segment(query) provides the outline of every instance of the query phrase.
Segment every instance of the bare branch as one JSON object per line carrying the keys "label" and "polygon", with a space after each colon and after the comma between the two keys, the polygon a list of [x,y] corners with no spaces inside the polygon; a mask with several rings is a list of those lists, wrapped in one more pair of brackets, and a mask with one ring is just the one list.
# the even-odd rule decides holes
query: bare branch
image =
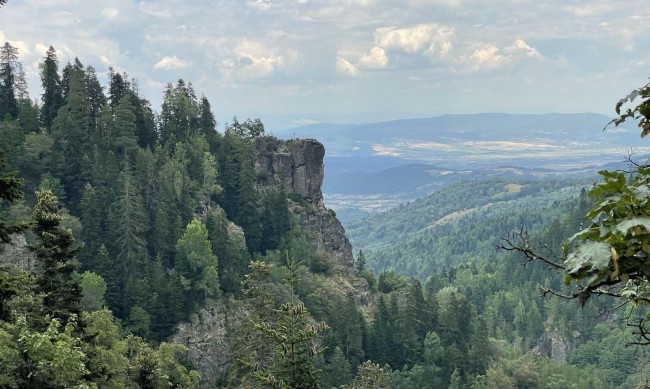
{"label": "bare branch", "polygon": [[[522,227],[519,232],[514,232],[505,237],[501,237],[501,243],[497,245],[497,248],[508,251],[516,251],[524,254],[528,261],[540,261],[554,268],[564,270],[565,266],[564,265],[539,254],[533,250],[532,246],[530,243],[528,233],[526,229]],[[552,255],[557,258],[560,258],[556,254],[551,251]],[[519,245],[516,241],[522,242]]]}

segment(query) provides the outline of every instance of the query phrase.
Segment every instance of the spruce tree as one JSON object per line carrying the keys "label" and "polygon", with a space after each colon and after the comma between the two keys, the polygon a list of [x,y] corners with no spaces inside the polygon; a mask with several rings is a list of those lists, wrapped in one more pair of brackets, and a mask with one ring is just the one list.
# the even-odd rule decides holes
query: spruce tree
{"label": "spruce tree", "polygon": [[40,116],[43,126],[50,132],[54,121],[58,113],[59,108],[63,105],[62,89],[61,80],[58,71],[58,58],[54,48],[50,46],[45,56],[44,62],[40,64],[40,73],[43,91],[42,98],[41,114]]}
{"label": "spruce tree", "polygon": [[35,255],[38,266],[37,291],[44,294],[43,307],[44,313],[51,318],[59,319],[62,323],[66,323],[75,315],[79,315],[81,311],[80,301],[82,294],[79,277],[76,273],[78,266],[75,256],[80,248],[74,246],[74,239],[71,231],[61,226],[61,222],[63,218],[58,209],[58,200],[50,189],[36,192],[37,201],[33,215],[33,231],[36,236],[36,242],[30,246]]}
{"label": "spruce tree", "polygon": [[280,305],[280,317],[277,323],[259,323],[255,325],[275,343],[275,360],[272,367],[267,371],[254,371],[255,375],[264,383],[272,388],[291,389],[315,389],[320,388],[318,373],[314,360],[323,350],[316,343],[322,332],[329,327],[323,322],[319,323],[312,323],[309,319],[309,313],[304,304],[297,299],[296,290],[298,279],[298,265],[287,258],[286,277],[286,283],[291,294],[290,301]]}
{"label": "spruce tree", "polygon": [[23,67],[19,68],[18,57],[18,50],[8,42],[6,42],[0,49],[0,121],[7,116],[13,118],[17,118],[19,113],[19,107],[16,87],[18,75],[17,71]]}

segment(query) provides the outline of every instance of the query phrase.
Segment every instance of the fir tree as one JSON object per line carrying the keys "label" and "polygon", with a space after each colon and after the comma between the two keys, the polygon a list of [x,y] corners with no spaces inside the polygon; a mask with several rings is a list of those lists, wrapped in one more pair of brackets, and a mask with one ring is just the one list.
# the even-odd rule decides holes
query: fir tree
{"label": "fir tree", "polygon": [[30,246],[36,257],[39,271],[37,282],[39,292],[44,294],[43,307],[45,314],[66,323],[81,312],[80,301],[82,294],[78,276],[75,272],[78,266],[75,256],[78,251],[78,247],[74,247],[74,239],[70,230],[66,229],[60,225],[63,218],[58,211],[58,199],[49,189],[36,192],[37,203],[34,209],[33,222],[33,230],[36,236],[36,242]]}
{"label": "fir tree", "polygon": [[24,75],[17,74],[18,70],[23,70],[18,61],[18,50],[8,42],[6,42],[0,49],[0,121],[7,116],[13,118],[17,118],[19,114],[19,110],[17,84],[17,79],[22,76],[24,82]]}
{"label": "fir tree", "polygon": [[42,98],[41,114],[40,116],[43,126],[49,131],[52,126],[60,108],[63,104],[61,80],[58,71],[58,58],[54,49],[51,45],[45,56],[44,62],[40,64],[40,72],[43,91]]}

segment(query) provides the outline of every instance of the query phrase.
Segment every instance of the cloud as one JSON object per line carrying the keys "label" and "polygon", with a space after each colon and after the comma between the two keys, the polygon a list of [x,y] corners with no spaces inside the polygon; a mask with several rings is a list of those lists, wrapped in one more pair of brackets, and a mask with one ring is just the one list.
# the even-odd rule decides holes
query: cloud
{"label": "cloud", "polygon": [[359,60],[357,64],[357,68],[368,69],[381,69],[385,68],[388,64],[388,58],[385,51],[381,48],[377,47],[373,47],[368,54],[364,54]]}
{"label": "cloud", "polygon": [[538,50],[532,47],[522,39],[516,39],[513,43],[502,50],[494,44],[485,44],[477,48],[466,58],[459,58],[458,61],[464,69],[464,71],[474,72],[494,70],[507,64],[514,63],[527,58],[541,58],[542,56]]}
{"label": "cloud", "polygon": [[259,41],[245,39],[235,46],[230,56],[221,62],[224,78],[227,83],[243,82],[267,78],[273,75],[279,70],[296,61],[298,54],[293,50],[285,50],[277,48],[271,48]]}
{"label": "cloud", "polygon": [[377,144],[375,144],[371,146],[375,155],[384,156],[393,156],[397,157],[403,155],[403,152],[401,152],[397,149]]}
{"label": "cloud", "polygon": [[336,66],[337,71],[340,73],[345,74],[351,76],[357,76],[359,73],[357,66],[353,64],[344,58],[342,57],[337,57]]}
{"label": "cloud", "polygon": [[108,20],[114,20],[118,18],[119,16],[119,12],[116,8],[112,7],[107,7],[102,10],[102,16]]}
{"label": "cloud", "polygon": [[162,6],[160,3],[154,2],[147,2],[143,1],[138,4],[138,8],[142,13],[159,18],[170,18],[172,15],[171,11],[167,8]]}
{"label": "cloud", "polygon": [[508,47],[503,51],[512,57],[521,55],[532,58],[537,58],[542,57],[538,50],[532,47],[522,39],[516,39],[511,46]]}
{"label": "cloud", "polygon": [[430,50],[438,44],[443,44],[449,41],[454,34],[454,28],[447,26],[442,26],[435,23],[429,24],[420,24],[412,27],[402,28],[389,27],[376,29],[375,34],[375,43],[380,47],[387,50],[400,50],[410,54],[421,52],[426,50]]}
{"label": "cloud", "polygon": [[191,62],[183,60],[175,56],[165,56],[159,61],[154,65],[154,69],[175,70],[184,69],[190,66]]}

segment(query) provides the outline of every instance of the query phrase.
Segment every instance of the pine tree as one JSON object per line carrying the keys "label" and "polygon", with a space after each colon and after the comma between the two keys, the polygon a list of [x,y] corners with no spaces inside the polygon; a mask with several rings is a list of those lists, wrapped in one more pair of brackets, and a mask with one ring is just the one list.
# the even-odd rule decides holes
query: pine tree
{"label": "pine tree", "polygon": [[36,236],[36,241],[30,248],[35,254],[39,271],[37,282],[39,292],[44,294],[43,307],[45,314],[66,324],[75,315],[79,315],[81,311],[80,300],[82,295],[79,277],[76,273],[78,266],[75,256],[79,249],[74,246],[74,239],[71,231],[61,226],[62,217],[58,211],[58,201],[55,195],[49,190],[36,192],[37,203],[34,209],[33,230]]}
{"label": "pine tree", "polygon": [[44,62],[40,64],[40,72],[43,91],[42,98],[41,114],[40,116],[43,126],[50,131],[59,109],[63,104],[61,80],[58,71],[58,58],[54,49],[51,45],[46,54]]}

